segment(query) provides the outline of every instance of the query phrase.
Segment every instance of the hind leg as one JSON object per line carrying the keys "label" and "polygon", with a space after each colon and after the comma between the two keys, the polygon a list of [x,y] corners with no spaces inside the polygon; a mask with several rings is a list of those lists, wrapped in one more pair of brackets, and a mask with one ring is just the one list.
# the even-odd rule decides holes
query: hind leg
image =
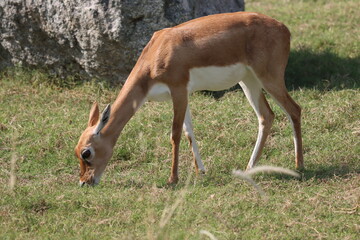
{"label": "hind leg", "polygon": [[269,135],[273,120],[274,120],[274,114],[270,108],[268,103],[262,91],[262,87],[260,83],[249,73],[245,79],[239,83],[243,90],[249,102],[253,108],[257,116],[259,125],[257,140],[250,159],[247,166],[247,170],[255,166],[261,154],[266,140],[268,135]]}
{"label": "hind leg", "polygon": [[280,107],[285,111],[291,123],[293,131],[294,137],[294,141],[296,160],[295,158],[296,169],[300,169],[304,168],[302,144],[301,125],[301,108],[291,97],[286,90],[285,86],[281,87],[273,88],[266,86],[265,89],[275,100]]}
{"label": "hind leg", "polygon": [[268,92],[277,103],[286,113],[291,123],[293,129],[295,150],[296,160],[295,158],[296,168],[300,169],[304,167],[303,156],[302,142],[301,129],[301,109],[299,105],[292,99],[287,90],[285,84],[283,71],[277,72],[275,71],[270,74],[264,76],[259,79],[253,71],[255,77],[262,85],[265,91]]}

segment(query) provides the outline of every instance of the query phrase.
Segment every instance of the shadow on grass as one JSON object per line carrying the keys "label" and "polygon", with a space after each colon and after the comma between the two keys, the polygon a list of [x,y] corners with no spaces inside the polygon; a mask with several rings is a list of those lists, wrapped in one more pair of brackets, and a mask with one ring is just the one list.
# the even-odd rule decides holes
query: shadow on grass
{"label": "shadow on grass", "polygon": [[[344,179],[350,178],[354,176],[354,174],[360,174],[360,170],[359,166],[355,166],[350,164],[339,164],[335,165],[307,165],[307,167],[299,172],[301,176],[301,178],[297,180],[304,182],[313,179],[321,181],[325,181],[337,178]],[[230,183],[234,182],[234,177],[229,175],[230,169],[226,172],[221,174],[216,173],[205,174],[204,178],[200,181],[202,186],[206,187],[211,186],[224,186]],[[253,178],[255,182],[259,182],[261,180],[269,180],[274,179],[283,181],[287,181],[297,179],[293,177],[285,174],[275,173],[259,173],[254,175]],[[292,170],[296,169],[289,169]]]}
{"label": "shadow on grass", "polygon": [[[326,50],[322,52],[315,52],[310,49],[302,49],[291,51],[285,75],[287,88],[290,90],[294,90],[306,88],[312,88],[325,91],[329,90],[352,89],[356,89],[360,88],[360,55],[354,58],[344,58],[335,54],[330,50]],[[236,90],[240,88],[239,86],[235,86],[229,90],[216,92],[204,91],[204,93],[218,99],[222,97],[227,92]]]}
{"label": "shadow on grass", "polygon": [[[360,174],[360,167],[346,164],[340,164],[338,165],[310,165],[305,169],[298,172],[302,175],[299,181],[305,182],[311,179],[322,181],[325,181],[337,178],[344,179],[350,178],[356,174]],[[225,169],[222,171],[211,169],[206,174],[200,177],[193,174],[191,177],[191,182],[197,182],[203,187],[207,187],[211,186],[215,187],[219,187],[234,183],[235,179],[240,179],[233,176],[230,169]],[[263,180],[274,180],[287,181],[297,179],[292,176],[279,173],[259,173],[253,176],[253,178],[256,182]],[[155,187],[175,191],[182,189],[186,186],[186,177],[184,176],[180,179],[178,184],[167,184],[167,177],[157,179],[155,183]],[[132,179],[123,181],[120,185],[126,189],[132,188],[141,189],[148,184],[141,181],[131,180]]]}
{"label": "shadow on grass", "polygon": [[[298,171],[301,175],[301,181],[307,181],[311,179],[322,180],[326,180],[336,178],[340,178],[345,179],[350,177],[354,174],[360,174],[360,168],[352,165],[344,164],[338,165],[307,165],[305,169]],[[263,179],[272,179],[272,178],[280,180],[285,180],[294,179],[294,177],[282,174],[275,173],[269,174],[261,173],[256,175],[257,178],[261,177]]]}
{"label": "shadow on grass", "polygon": [[344,164],[342,165],[323,165],[311,166],[306,169],[302,171],[303,179],[303,180],[307,180],[313,178],[321,180],[322,179],[329,179],[337,177],[340,178],[347,178],[352,174],[360,174],[360,168],[353,166]]}
{"label": "shadow on grass", "polygon": [[322,52],[315,52],[309,49],[300,49],[302,50],[291,51],[285,76],[288,89],[311,88],[315,88],[321,90],[353,89],[360,88],[360,55],[355,58],[343,58],[331,52],[331,50],[326,50]]}

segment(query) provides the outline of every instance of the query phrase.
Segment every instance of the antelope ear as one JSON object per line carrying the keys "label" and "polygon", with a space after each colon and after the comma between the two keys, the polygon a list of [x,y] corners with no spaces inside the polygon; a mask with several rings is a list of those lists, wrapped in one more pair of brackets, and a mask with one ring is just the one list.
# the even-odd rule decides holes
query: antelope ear
{"label": "antelope ear", "polygon": [[88,127],[92,127],[93,126],[98,122],[99,118],[99,108],[97,102],[95,101],[92,106],[91,110],[90,111],[88,123]]}
{"label": "antelope ear", "polygon": [[104,127],[108,121],[110,117],[111,109],[110,104],[108,104],[104,110],[101,116],[100,120],[98,124],[94,130],[94,134],[98,135],[100,132]]}

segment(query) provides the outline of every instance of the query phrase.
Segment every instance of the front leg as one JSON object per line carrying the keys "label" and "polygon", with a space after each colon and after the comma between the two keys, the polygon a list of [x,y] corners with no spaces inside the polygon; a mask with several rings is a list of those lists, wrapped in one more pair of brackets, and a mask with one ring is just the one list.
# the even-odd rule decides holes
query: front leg
{"label": "front leg", "polygon": [[172,133],[171,137],[172,149],[172,164],[171,173],[170,177],[168,181],[169,184],[176,184],[178,181],[178,169],[179,149],[181,137],[182,130],[182,126],[184,122],[185,115],[187,107],[188,95],[186,87],[179,87],[171,89],[171,93],[173,104],[174,115],[173,120]]}

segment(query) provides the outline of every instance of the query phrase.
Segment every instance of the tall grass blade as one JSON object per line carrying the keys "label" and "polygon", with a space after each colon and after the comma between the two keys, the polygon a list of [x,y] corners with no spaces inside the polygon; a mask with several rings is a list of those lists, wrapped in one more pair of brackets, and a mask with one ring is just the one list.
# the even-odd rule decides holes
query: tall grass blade
{"label": "tall grass blade", "polygon": [[213,234],[206,230],[200,230],[200,234],[205,235],[211,239],[212,240],[217,240],[217,239]]}
{"label": "tall grass blade", "polygon": [[16,173],[15,175],[16,164],[17,158],[15,153],[13,153],[11,159],[11,164],[10,175],[9,184],[10,190],[13,190],[15,186],[16,182]]}
{"label": "tall grass blade", "polygon": [[295,178],[299,178],[301,177],[300,174],[294,171],[284,168],[280,167],[268,166],[258,166],[246,171],[246,173],[248,176],[252,176],[259,173],[276,173],[283,174],[295,177]]}
{"label": "tall grass blade", "polygon": [[247,174],[247,173],[240,170],[233,170],[232,174],[235,176],[240,178],[244,180],[254,187],[257,192],[262,196],[266,196],[266,195],[262,188],[252,179],[250,175]]}

